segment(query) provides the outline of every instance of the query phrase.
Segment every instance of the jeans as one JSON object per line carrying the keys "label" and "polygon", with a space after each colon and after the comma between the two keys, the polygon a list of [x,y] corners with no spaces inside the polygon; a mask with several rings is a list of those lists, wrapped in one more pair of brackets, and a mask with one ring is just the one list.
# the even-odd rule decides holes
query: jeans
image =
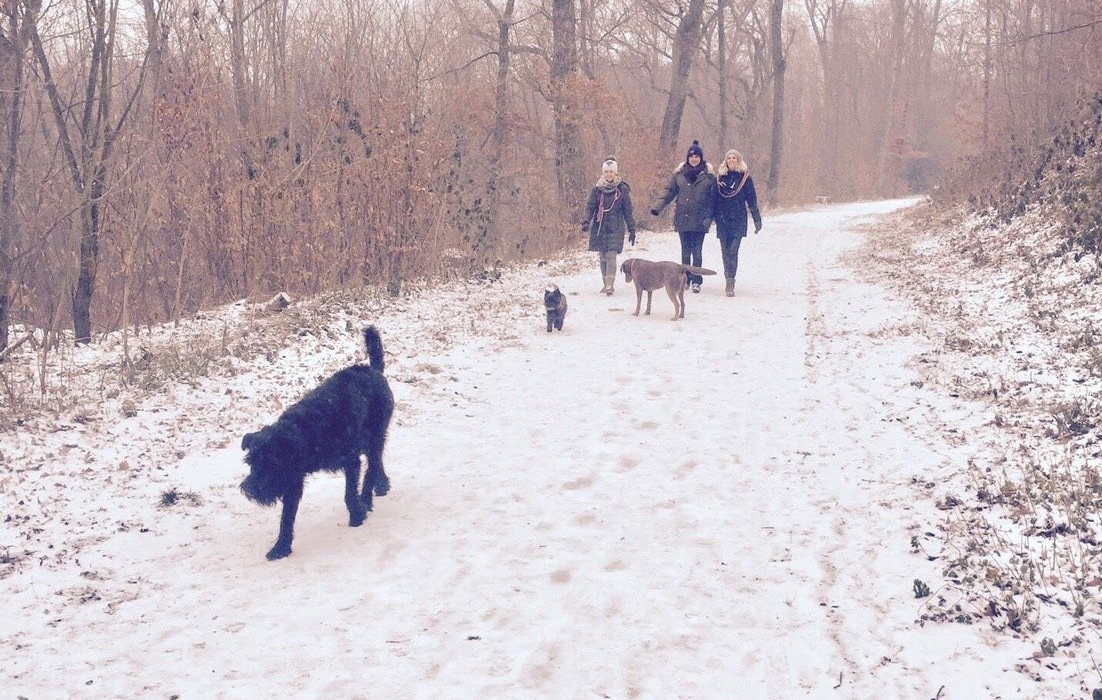
{"label": "jeans", "polygon": [[720,241],[723,265],[725,277],[729,279],[735,279],[738,266],[738,258],[742,237],[731,236],[733,237],[721,237]]}
{"label": "jeans", "polygon": [[[703,244],[706,232],[687,231],[679,232],[681,247],[681,263],[698,267],[702,267],[702,252]],[[689,280],[690,284],[702,284],[703,278],[698,275],[690,275]]]}

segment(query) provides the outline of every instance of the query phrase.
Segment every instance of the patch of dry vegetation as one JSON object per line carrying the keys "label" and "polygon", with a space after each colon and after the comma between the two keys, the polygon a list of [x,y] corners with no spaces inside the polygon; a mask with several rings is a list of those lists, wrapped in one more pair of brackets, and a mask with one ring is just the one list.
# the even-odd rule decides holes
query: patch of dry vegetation
{"label": "patch of dry vegetation", "polygon": [[991,407],[987,424],[971,431],[957,446],[970,452],[967,468],[947,482],[929,484],[945,517],[928,540],[911,542],[914,549],[944,561],[944,583],[927,599],[924,618],[983,624],[1036,639],[1042,664],[1061,654],[1073,655],[1082,642],[1096,642],[1102,626],[1102,386],[1102,200],[1098,196],[1102,167],[1102,97],[1095,97],[1083,117],[1058,136],[1034,161],[1016,169],[1018,176],[972,188],[954,204],[943,197],[910,212],[895,225],[871,233],[862,261],[871,274],[911,298],[920,313],[920,327],[933,346],[919,361],[925,381],[952,395],[986,402]]}

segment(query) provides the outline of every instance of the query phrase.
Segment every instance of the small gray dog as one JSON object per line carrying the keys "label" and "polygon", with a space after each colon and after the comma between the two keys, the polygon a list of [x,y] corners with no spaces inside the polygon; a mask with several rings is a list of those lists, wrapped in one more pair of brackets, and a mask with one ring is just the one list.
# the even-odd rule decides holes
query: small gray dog
{"label": "small gray dog", "polygon": [[564,321],[568,306],[566,297],[555,284],[549,284],[544,291],[544,304],[546,311],[546,318],[547,322],[546,327],[547,332],[551,333],[553,329],[562,330]]}

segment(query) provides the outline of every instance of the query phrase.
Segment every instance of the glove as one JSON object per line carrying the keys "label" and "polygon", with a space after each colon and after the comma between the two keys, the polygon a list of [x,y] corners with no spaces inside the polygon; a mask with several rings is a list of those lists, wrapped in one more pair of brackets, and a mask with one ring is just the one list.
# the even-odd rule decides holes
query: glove
{"label": "glove", "polygon": [[633,247],[636,241],[636,234],[635,232],[631,232],[630,234],[629,232],[628,241]]}
{"label": "glove", "polygon": [[762,227],[762,223],[760,221],[756,221],[758,222],[755,222],[755,234],[759,233]]}
{"label": "glove", "polygon": [[653,209],[650,209],[650,214],[653,216],[658,216],[659,214],[659,210],[655,208],[651,208]]}

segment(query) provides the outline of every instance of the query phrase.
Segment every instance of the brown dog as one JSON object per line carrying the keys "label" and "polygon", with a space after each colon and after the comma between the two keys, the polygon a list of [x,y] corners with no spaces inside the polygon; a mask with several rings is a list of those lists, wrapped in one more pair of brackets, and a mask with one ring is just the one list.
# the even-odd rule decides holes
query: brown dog
{"label": "brown dog", "polygon": [[716,275],[713,270],[667,261],[655,262],[637,258],[632,258],[622,262],[621,269],[625,277],[625,282],[630,283],[634,281],[637,295],[637,305],[633,315],[638,316],[640,312],[641,301],[643,292],[647,291],[647,306],[645,315],[649,315],[651,311],[652,294],[654,290],[664,287],[674,306],[673,320],[684,318],[685,312],[684,291],[688,285],[689,274],[700,275]]}

